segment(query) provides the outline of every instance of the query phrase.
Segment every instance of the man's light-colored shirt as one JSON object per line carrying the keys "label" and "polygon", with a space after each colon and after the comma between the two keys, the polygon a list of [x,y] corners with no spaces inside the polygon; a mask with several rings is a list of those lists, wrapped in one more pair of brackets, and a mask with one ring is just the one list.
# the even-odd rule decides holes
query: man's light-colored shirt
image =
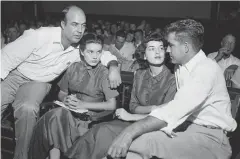
{"label": "man's light-colored shirt", "polygon": [[[2,49],[1,60],[1,78],[5,79],[11,70],[16,69],[29,79],[42,82],[50,82],[56,78],[73,63],[80,60],[79,47],[75,47],[71,46],[64,50],[64,49],[61,43],[61,27],[42,27],[37,30],[30,29],[25,31],[23,35],[13,42],[9,44]],[[109,52],[104,52],[101,58],[102,64],[106,66],[109,61],[118,59]]]}
{"label": "man's light-colored shirt", "polygon": [[196,54],[189,62],[184,65],[179,67],[175,72],[175,76],[178,90],[173,100],[169,102],[166,106],[154,110],[149,114],[155,117],[166,122],[167,126],[161,129],[163,131],[170,135],[173,134],[172,130],[187,120],[196,124],[216,127],[228,131],[234,131],[237,125],[231,114],[231,104],[224,77],[221,68],[212,60],[206,57],[205,53],[202,50]]}
{"label": "man's light-colored shirt", "polygon": [[115,47],[115,44],[111,44],[109,50],[111,53],[119,53],[120,55],[121,56],[126,59],[129,60],[133,60],[133,55],[135,52],[135,48],[133,44],[134,43],[126,42],[125,42],[122,48],[119,50]]}
{"label": "man's light-colored shirt", "polygon": [[234,84],[239,88],[240,88],[240,65],[237,70],[235,72],[231,79]]}
{"label": "man's light-colored shirt", "polygon": [[[224,59],[223,57],[219,62],[218,60],[218,63],[222,70],[224,72],[226,69],[227,68],[231,65],[236,65],[240,66],[240,59],[239,59],[235,57],[231,54],[229,57],[229,58]],[[208,59],[209,58],[213,59],[217,56],[218,52],[213,52],[215,53],[211,53],[208,55]]]}

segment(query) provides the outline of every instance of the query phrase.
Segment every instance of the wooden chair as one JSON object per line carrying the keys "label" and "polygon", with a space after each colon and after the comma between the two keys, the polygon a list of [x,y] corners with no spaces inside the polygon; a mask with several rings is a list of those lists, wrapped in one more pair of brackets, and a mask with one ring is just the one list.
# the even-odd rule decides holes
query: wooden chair
{"label": "wooden chair", "polygon": [[226,82],[227,87],[232,87],[232,83],[231,79],[238,67],[237,65],[230,65],[224,72],[224,74]]}
{"label": "wooden chair", "polygon": [[117,100],[118,102],[118,108],[125,108],[126,110],[130,109],[128,107],[131,97],[131,93],[133,82],[134,76],[134,72],[129,72],[121,71],[121,75],[122,83],[118,89],[118,91],[120,94]]}

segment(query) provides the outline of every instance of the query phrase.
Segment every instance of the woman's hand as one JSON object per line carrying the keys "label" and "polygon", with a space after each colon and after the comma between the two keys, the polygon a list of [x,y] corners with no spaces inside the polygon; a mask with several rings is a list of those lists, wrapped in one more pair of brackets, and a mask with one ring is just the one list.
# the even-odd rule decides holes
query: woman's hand
{"label": "woman's hand", "polygon": [[132,114],[128,113],[125,109],[121,108],[120,108],[116,110],[115,114],[119,120],[120,119],[126,121],[131,121],[132,119]]}
{"label": "woman's hand", "polygon": [[69,95],[65,97],[63,103],[70,108],[76,110],[81,109],[85,109],[84,107],[84,103],[75,96],[77,95]]}

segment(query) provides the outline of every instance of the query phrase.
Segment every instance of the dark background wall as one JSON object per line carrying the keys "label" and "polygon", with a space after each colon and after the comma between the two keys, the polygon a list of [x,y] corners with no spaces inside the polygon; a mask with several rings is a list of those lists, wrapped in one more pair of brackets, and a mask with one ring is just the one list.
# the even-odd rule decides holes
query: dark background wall
{"label": "dark background wall", "polygon": [[183,17],[192,16],[196,18],[206,19],[210,19],[211,7],[211,2],[205,1],[198,1],[194,2],[180,1],[99,1],[83,1],[63,2],[65,1],[57,2],[53,2],[55,1],[49,2],[45,1],[41,3],[45,12],[57,12],[61,11],[64,6],[68,4],[75,4],[79,6],[88,14],[114,15],[142,16],[155,17]]}
{"label": "dark background wall", "polygon": [[[226,1],[189,1],[35,1],[1,1],[1,20],[2,24],[9,20],[18,20],[24,17],[28,19],[40,19],[44,20],[47,14],[48,15],[57,17],[63,8],[67,5],[72,4],[80,6],[84,10],[87,15],[87,22],[99,19],[114,21],[120,20],[124,20],[138,24],[144,19],[155,27],[159,27],[163,28],[167,24],[178,19],[190,17],[201,21],[205,28],[205,44],[203,49],[208,53],[211,52],[216,51],[220,44],[220,40],[223,35],[223,30],[232,31],[234,29],[223,26],[221,19],[228,18],[225,13],[231,12],[231,10],[240,6],[240,2]],[[222,21],[229,26],[235,26],[235,22],[232,24],[227,21]],[[35,16],[34,7],[37,8],[37,16]],[[237,47],[237,50],[240,50],[240,47]],[[236,46],[240,46],[239,42]],[[229,28],[227,29],[221,29],[223,28]],[[238,31],[234,31],[239,34]],[[240,56],[238,52],[237,56]]]}

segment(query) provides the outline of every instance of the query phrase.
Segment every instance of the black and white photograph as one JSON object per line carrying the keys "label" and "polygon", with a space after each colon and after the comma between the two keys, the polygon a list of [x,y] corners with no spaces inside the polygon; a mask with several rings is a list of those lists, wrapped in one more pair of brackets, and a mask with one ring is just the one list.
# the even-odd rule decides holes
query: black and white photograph
{"label": "black and white photograph", "polygon": [[1,81],[0,85],[1,91],[1,159],[240,159],[240,1],[114,1],[4,1],[1,2]]}

